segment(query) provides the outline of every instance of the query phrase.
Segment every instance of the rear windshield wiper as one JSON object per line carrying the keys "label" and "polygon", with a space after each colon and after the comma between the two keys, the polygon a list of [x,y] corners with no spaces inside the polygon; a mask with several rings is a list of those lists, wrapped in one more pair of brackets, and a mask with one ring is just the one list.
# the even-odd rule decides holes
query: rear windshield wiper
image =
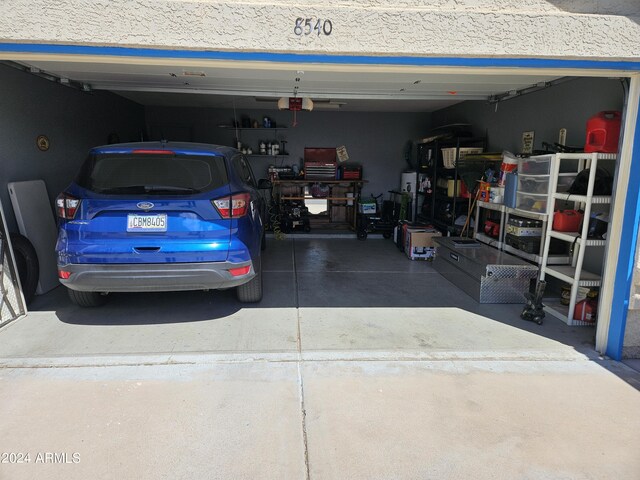
{"label": "rear windshield wiper", "polygon": [[179,186],[161,185],[145,185],[144,188],[147,193],[154,192],[181,192],[196,193],[200,193],[200,190],[190,187]]}
{"label": "rear windshield wiper", "polygon": [[140,194],[145,193],[159,193],[163,192],[180,193],[184,192],[189,193],[200,193],[200,190],[190,187],[159,185],[129,185],[125,186],[122,186],[98,189],[96,189],[96,193],[115,194],[136,193]]}

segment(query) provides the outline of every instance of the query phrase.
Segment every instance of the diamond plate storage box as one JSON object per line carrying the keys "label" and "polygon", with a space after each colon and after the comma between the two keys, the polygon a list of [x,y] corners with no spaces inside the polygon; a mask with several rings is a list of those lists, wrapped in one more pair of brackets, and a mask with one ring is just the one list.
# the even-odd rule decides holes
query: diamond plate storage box
{"label": "diamond plate storage box", "polygon": [[459,288],[480,303],[525,303],[525,294],[529,289],[531,280],[536,278],[538,273],[538,267],[528,263],[514,256],[482,244],[474,246],[465,246],[455,244],[461,240],[469,240],[452,237],[433,238],[436,245],[436,254],[433,266],[437,271]]}

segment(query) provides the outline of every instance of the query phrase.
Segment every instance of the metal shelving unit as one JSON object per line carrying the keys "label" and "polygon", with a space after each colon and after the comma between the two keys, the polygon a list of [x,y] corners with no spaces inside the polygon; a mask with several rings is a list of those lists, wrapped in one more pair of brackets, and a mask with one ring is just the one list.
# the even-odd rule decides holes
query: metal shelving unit
{"label": "metal shelving unit", "polygon": [[[481,147],[486,150],[486,137],[456,137],[456,138],[435,140],[428,142],[417,142],[418,150],[416,174],[416,185],[419,185],[420,175],[425,173],[431,184],[431,193],[423,195],[428,206],[428,213],[425,215],[418,211],[419,201],[415,201],[413,218],[420,219],[429,222],[448,235],[459,235],[463,227],[455,224],[457,217],[467,211],[463,208],[468,205],[468,199],[459,195],[457,182],[461,179],[460,172],[465,160],[460,160],[460,147]],[[438,193],[437,181],[441,176],[454,181],[454,197]],[[442,148],[456,148],[455,168],[449,169],[444,168],[442,153]],[[438,207],[447,203],[451,204],[451,221],[446,221],[438,216]]]}
{"label": "metal shelving unit", "polygon": [[[548,211],[553,212],[554,205],[556,200],[574,203],[574,208],[584,210],[584,218],[580,232],[566,232],[554,231],[551,227],[546,232],[540,278],[542,281],[548,275],[563,281],[571,286],[569,305],[562,305],[557,302],[550,302],[545,300],[545,310],[570,325],[593,326],[595,322],[588,322],[574,319],[577,296],[579,287],[600,287],[602,280],[600,275],[583,269],[583,264],[587,248],[597,246],[606,246],[606,239],[588,238],[589,222],[593,205],[597,204],[604,205],[611,203],[611,196],[594,196],[593,193],[597,169],[599,160],[616,160],[615,154],[582,153],[576,154],[564,154],[556,154],[552,163],[551,180],[552,201]],[[578,171],[590,168],[586,195],[579,195],[557,192],[559,173],[563,159],[577,161]],[[573,254],[570,265],[558,266],[551,266],[549,260],[549,247],[551,239],[558,239],[574,245]]]}

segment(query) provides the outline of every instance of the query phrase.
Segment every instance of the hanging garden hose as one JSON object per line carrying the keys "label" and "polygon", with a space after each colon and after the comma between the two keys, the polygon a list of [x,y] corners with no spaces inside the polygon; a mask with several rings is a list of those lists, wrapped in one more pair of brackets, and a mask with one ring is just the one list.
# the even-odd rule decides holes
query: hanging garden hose
{"label": "hanging garden hose", "polygon": [[275,238],[278,240],[283,240],[287,237],[282,231],[280,227],[280,217],[279,208],[277,208],[276,203],[273,197],[269,205],[268,212],[269,221]]}
{"label": "hanging garden hose", "polygon": [[407,219],[407,215],[408,205],[410,201],[411,197],[410,196],[407,192],[403,192],[401,198],[401,204],[399,214],[399,221],[403,221]]}

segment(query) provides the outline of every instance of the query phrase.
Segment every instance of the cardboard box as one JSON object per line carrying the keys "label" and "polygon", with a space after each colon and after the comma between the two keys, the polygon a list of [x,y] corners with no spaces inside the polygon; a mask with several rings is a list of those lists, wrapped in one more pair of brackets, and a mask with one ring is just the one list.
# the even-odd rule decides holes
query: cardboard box
{"label": "cardboard box", "polygon": [[408,258],[412,260],[432,260],[435,255],[435,245],[433,241],[433,237],[441,237],[442,233],[437,230],[429,228],[415,228],[409,227],[406,232],[405,239],[405,252]]}

